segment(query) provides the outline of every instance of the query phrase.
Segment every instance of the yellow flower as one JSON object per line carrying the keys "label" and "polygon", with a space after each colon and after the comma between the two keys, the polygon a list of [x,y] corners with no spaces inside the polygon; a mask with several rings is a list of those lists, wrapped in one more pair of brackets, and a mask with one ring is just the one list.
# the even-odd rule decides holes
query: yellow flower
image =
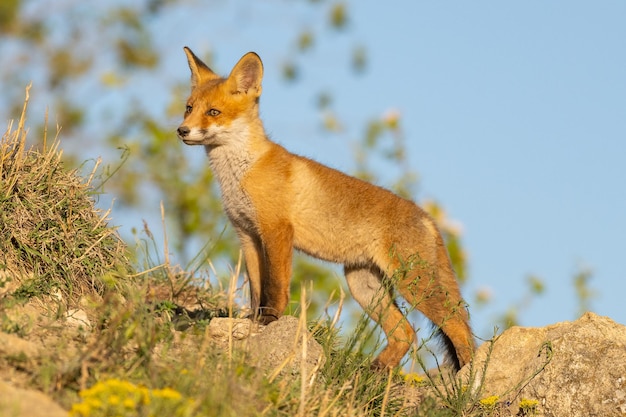
{"label": "yellow flower", "polygon": [[422,376],[416,373],[401,373],[402,376],[405,382],[410,385],[420,385],[424,383],[425,383],[425,378]]}
{"label": "yellow flower", "polygon": [[400,120],[401,119],[401,115],[399,111],[394,109],[390,109],[392,110],[388,110],[383,116],[382,119],[387,128],[391,129],[389,130],[394,130],[398,129]]}
{"label": "yellow flower", "polygon": [[87,404],[93,409],[98,409],[102,408],[102,401],[96,398],[89,398],[84,402]]}
{"label": "yellow flower", "polygon": [[520,403],[520,407],[525,408],[532,408],[536,407],[539,403],[539,401],[538,400],[522,399]]}
{"label": "yellow flower", "polygon": [[170,388],[163,388],[165,389],[157,390],[153,390],[151,394],[155,397],[166,399],[175,400],[179,400],[183,397],[182,396],[179,392]]}
{"label": "yellow flower", "polygon": [[141,403],[144,405],[149,406],[151,402],[151,399],[150,394],[147,390],[141,392]]}
{"label": "yellow flower", "polygon": [[73,404],[70,411],[70,416],[73,417],[86,417],[90,416],[91,408],[88,403],[84,403],[81,403]]}
{"label": "yellow flower", "polygon": [[487,409],[493,409],[497,403],[499,399],[499,397],[495,395],[481,399],[479,402],[482,408]]}
{"label": "yellow flower", "polygon": [[158,389],[152,390],[142,386],[138,386],[126,381],[115,379],[97,382],[94,386],[79,393],[82,402],[73,405],[70,411],[70,417],[101,417],[113,415],[128,416],[141,409],[144,415],[165,415],[180,416],[185,415],[193,403],[186,403],[181,393],[171,388]]}
{"label": "yellow flower", "polygon": [[534,415],[536,411],[536,409],[540,401],[536,400],[526,399],[522,398],[520,402],[519,407],[521,414],[521,415],[525,416],[530,415]]}

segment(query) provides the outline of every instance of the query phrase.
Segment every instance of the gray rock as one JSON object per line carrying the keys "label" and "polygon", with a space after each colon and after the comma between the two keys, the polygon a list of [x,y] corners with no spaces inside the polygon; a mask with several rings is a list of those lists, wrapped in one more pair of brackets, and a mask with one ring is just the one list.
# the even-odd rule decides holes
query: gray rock
{"label": "gray rock", "polygon": [[209,323],[209,335],[215,340],[223,342],[227,342],[230,334],[232,339],[233,340],[242,340],[255,335],[262,331],[264,327],[255,323],[248,319],[224,318],[213,318]]}
{"label": "gray rock", "polygon": [[260,325],[247,319],[214,318],[209,325],[209,335],[217,342],[223,345],[228,339],[230,333],[232,342],[246,351],[250,359],[250,364],[265,370],[270,378],[301,375],[304,371],[307,379],[313,380],[317,371],[325,362],[325,357],[321,345],[311,337],[306,328],[303,329],[298,319],[292,316],[284,316],[266,326]]}
{"label": "gray rock", "polygon": [[[538,401],[536,416],[557,417],[626,416],[626,326],[616,323],[610,319],[591,313],[587,313],[574,322],[564,322],[541,328],[530,328],[514,327],[506,331],[492,342],[484,343],[477,351],[472,366],[476,376],[470,384],[474,390],[481,389],[479,396],[484,397],[492,395],[499,395],[502,415],[518,415],[520,400],[525,399]],[[485,362],[488,356],[484,385],[479,388]],[[467,365],[459,375],[467,379],[471,368]]]}
{"label": "gray rock", "polygon": [[69,413],[42,392],[14,387],[0,380],[0,415],[8,417],[67,417]]}

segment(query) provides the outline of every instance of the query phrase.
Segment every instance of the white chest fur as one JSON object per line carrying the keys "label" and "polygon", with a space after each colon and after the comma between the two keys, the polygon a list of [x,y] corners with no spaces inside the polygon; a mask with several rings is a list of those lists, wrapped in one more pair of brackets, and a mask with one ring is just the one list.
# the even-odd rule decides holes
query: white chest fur
{"label": "white chest fur", "polygon": [[250,230],[254,227],[256,214],[254,208],[250,199],[241,186],[241,182],[244,176],[252,164],[252,156],[239,146],[221,145],[223,146],[211,147],[207,146],[206,149],[212,170],[218,181],[221,190],[224,209],[231,222],[237,227],[246,230]]}

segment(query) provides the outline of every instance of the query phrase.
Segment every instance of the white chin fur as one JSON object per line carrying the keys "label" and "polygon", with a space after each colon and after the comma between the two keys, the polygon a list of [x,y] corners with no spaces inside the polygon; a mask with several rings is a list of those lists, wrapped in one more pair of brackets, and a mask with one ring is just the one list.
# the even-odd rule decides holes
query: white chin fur
{"label": "white chin fur", "polygon": [[235,120],[228,126],[211,126],[206,129],[192,128],[187,136],[183,140],[184,143],[190,145],[226,145],[226,144],[238,146],[243,144],[246,140],[248,131],[248,127],[242,122]]}

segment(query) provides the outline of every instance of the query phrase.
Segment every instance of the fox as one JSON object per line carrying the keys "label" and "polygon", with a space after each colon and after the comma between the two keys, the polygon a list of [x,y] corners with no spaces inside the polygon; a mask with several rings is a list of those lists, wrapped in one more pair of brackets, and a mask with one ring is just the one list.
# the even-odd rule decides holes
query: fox
{"label": "fox", "polygon": [[177,136],[187,145],[202,145],[208,157],[210,167],[220,187],[223,208],[237,235],[242,249],[249,286],[252,318],[266,325],[281,317],[289,302],[293,252],[297,250],[321,260],[343,265],[345,279],[353,297],[364,310],[384,331],[387,343],[371,364],[372,369],[382,370],[397,367],[416,339],[416,333],[396,301],[398,294],[434,324],[442,340],[448,362],[457,370],[469,363],[475,350],[467,306],[462,297],[443,238],[434,220],[418,205],[383,188],[348,175],[310,159],[291,153],[268,137],[259,114],[259,106],[264,68],[260,58],[254,51],[243,55],[225,78],[215,73],[188,48],[183,47],[191,73],[191,92],[186,102],[183,121],[177,129]]}

